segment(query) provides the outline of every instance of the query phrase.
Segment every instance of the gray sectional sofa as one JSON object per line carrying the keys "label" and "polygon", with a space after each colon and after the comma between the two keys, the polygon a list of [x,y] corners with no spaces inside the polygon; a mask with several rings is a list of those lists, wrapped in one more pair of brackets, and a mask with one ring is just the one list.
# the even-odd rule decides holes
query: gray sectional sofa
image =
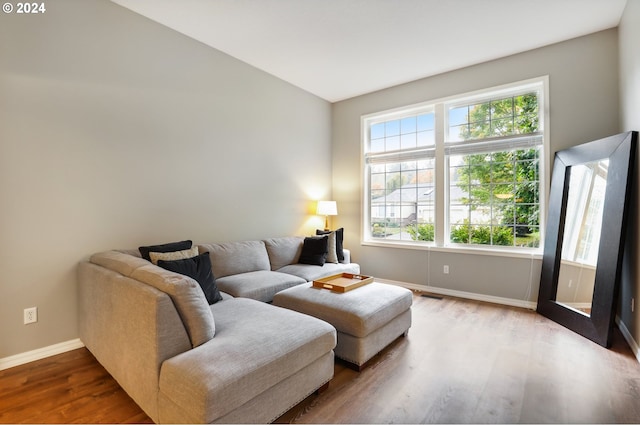
{"label": "gray sectional sofa", "polygon": [[349,252],[345,250],[344,261],[322,265],[298,264],[303,237],[197,245],[200,253],[207,252],[223,299],[210,306],[199,283],[190,277],[164,269],[142,258],[137,251],[109,251],[95,254],[78,265],[79,299],[79,330],[81,340],[97,359],[146,413],[157,423],[269,423],[332,379],[336,331],[334,327],[320,319],[268,304],[278,291],[321,277],[341,272],[359,273],[359,265],[349,262]]}

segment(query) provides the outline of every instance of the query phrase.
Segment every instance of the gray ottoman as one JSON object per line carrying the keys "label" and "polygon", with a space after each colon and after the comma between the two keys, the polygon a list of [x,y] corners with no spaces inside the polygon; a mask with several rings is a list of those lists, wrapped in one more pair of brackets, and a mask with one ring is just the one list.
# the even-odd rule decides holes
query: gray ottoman
{"label": "gray ottoman", "polygon": [[344,293],[338,293],[325,289],[313,288],[311,282],[286,289],[276,294],[273,300],[274,305],[307,314],[323,320],[333,325],[337,331],[337,345],[334,350],[336,356],[352,364],[359,370],[367,361],[397,338],[407,332],[411,325],[411,316],[412,294],[410,290],[396,286],[374,282]]}

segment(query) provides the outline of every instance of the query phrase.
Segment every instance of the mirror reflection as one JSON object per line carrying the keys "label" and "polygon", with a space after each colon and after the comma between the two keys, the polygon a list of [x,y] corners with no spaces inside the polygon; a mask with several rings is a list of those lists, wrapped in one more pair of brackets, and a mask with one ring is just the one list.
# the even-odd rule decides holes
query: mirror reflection
{"label": "mirror reflection", "polygon": [[570,168],[568,197],[561,257],[556,298],[556,302],[590,317],[594,290],[595,276],[601,232],[609,159],[604,159],[599,161],[575,165]]}

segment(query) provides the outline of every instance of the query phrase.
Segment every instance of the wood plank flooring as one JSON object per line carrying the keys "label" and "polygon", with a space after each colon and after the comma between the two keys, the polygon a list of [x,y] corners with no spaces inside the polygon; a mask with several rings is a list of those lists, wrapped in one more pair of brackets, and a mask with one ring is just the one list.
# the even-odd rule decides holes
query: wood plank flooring
{"label": "wood plank flooring", "polygon": [[122,389],[86,348],[82,348],[9,369],[0,372],[0,423],[153,423],[148,417]]}
{"label": "wood plank flooring", "polygon": [[[545,318],[527,310],[447,297],[441,300],[416,295],[414,296],[413,321],[408,337],[398,339],[377,356],[359,374],[337,361],[334,378],[325,392],[311,396],[278,419],[279,423],[640,423],[640,365],[617,329],[612,349],[607,350]],[[146,423],[151,421],[116,384],[85,348],[0,372],[0,423]]]}
{"label": "wood plank flooring", "polygon": [[456,299],[437,300],[415,297],[413,323],[407,339],[399,339],[359,375],[336,368],[336,385],[331,384],[329,391],[288,413],[286,419],[301,423],[335,422],[354,423],[607,423],[640,421],[640,365],[618,332],[612,350],[607,350],[530,311]]}

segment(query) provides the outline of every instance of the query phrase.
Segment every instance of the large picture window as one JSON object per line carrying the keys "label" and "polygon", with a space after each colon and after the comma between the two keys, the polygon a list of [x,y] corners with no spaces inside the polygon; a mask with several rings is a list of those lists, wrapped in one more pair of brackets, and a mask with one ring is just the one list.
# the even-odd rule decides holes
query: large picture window
{"label": "large picture window", "polygon": [[439,246],[496,246],[516,248],[541,248],[541,203],[543,199],[544,129],[544,78],[520,84],[370,115],[363,117],[363,142],[365,179],[364,200],[364,241],[397,244],[427,244]]}

